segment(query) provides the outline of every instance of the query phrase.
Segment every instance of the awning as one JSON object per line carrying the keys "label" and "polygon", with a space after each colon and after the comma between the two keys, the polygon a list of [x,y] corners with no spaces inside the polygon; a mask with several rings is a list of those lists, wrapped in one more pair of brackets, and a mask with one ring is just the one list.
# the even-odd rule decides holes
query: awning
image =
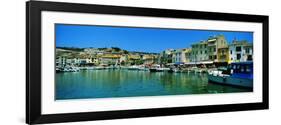
{"label": "awning", "polygon": [[213,64],[213,61],[202,61],[200,62],[191,62],[183,63],[187,65],[191,65],[204,64]]}
{"label": "awning", "polygon": [[203,62],[199,62],[202,64],[213,64],[213,61],[205,61]]}
{"label": "awning", "polygon": [[179,65],[184,64],[184,62],[176,62],[175,65]]}
{"label": "awning", "polygon": [[188,62],[184,64],[189,65],[194,65],[198,63],[193,62]]}

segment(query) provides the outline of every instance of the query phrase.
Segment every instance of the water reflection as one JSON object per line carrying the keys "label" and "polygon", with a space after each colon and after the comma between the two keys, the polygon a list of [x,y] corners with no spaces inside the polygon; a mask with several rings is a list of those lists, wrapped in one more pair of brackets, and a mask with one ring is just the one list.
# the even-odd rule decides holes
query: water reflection
{"label": "water reflection", "polygon": [[56,100],[65,99],[73,99],[96,98],[121,97],[144,96],[168,95],[191,94],[218,93],[241,92],[245,92],[249,90],[214,84],[208,84],[207,74],[179,73],[172,73],[158,72],[152,73],[144,71],[115,70],[86,70],[78,72],[56,73]]}

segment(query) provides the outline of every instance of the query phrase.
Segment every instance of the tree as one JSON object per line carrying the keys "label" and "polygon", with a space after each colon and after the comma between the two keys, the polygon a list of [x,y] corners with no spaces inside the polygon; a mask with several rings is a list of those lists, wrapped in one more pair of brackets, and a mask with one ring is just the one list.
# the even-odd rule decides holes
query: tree
{"label": "tree", "polygon": [[127,50],[123,50],[124,52],[124,54],[128,54],[129,52]]}
{"label": "tree", "polygon": [[108,48],[104,47],[102,48],[98,48],[98,50],[104,50]]}
{"label": "tree", "polygon": [[111,47],[114,51],[118,52],[122,50],[118,47]]}
{"label": "tree", "polygon": [[134,61],[136,65],[141,65],[145,62],[142,60],[136,60]]}

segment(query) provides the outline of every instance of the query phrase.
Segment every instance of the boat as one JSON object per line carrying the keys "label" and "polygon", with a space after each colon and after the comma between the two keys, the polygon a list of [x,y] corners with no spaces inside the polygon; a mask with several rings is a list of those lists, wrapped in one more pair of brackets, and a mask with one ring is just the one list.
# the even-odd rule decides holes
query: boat
{"label": "boat", "polygon": [[101,66],[97,66],[92,68],[95,70],[102,70],[106,68],[102,66]]}
{"label": "boat", "polygon": [[140,68],[140,66],[134,65],[132,66],[130,66],[126,69],[131,70],[139,70]]}
{"label": "boat", "polygon": [[148,67],[147,69],[145,66],[141,66],[137,69],[140,71],[148,71]]}
{"label": "boat", "polygon": [[216,83],[225,85],[229,85],[234,86],[248,88],[253,88],[253,62],[251,61],[249,62],[238,62],[232,63],[226,68],[220,68],[220,66],[217,70],[211,71],[209,72],[208,77],[208,81],[212,83]]}
{"label": "boat", "polygon": [[70,66],[67,66],[63,67],[56,67],[56,72],[76,72],[80,71],[80,68],[78,67]]}
{"label": "boat", "polygon": [[151,72],[161,72],[168,71],[166,72],[170,71],[170,68],[164,68],[159,65],[154,65],[148,70]]}
{"label": "boat", "polygon": [[174,73],[180,73],[182,71],[178,68],[171,68],[167,71],[169,72]]}

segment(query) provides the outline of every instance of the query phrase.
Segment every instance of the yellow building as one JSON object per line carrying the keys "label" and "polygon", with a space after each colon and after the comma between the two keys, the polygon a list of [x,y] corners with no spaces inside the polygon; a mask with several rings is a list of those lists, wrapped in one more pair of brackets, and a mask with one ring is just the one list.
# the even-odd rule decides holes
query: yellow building
{"label": "yellow building", "polygon": [[218,48],[218,50],[217,57],[219,58],[217,58],[218,62],[225,62],[230,63],[230,60],[229,47],[220,47],[222,48]]}
{"label": "yellow building", "polygon": [[98,59],[100,59],[100,63],[102,64],[113,65],[117,63],[119,63],[119,61],[121,57],[120,55],[106,54],[102,56]]}
{"label": "yellow building", "polygon": [[129,54],[128,57],[129,60],[140,60],[141,59],[140,55],[136,54]]}
{"label": "yellow building", "polygon": [[143,55],[142,60],[143,60],[143,64],[146,64],[144,65],[149,64],[153,64],[155,60],[155,56],[153,55]]}
{"label": "yellow building", "polygon": [[191,48],[187,48],[183,50],[183,51],[185,55],[185,63],[191,62],[191,52],[192,52]]}

